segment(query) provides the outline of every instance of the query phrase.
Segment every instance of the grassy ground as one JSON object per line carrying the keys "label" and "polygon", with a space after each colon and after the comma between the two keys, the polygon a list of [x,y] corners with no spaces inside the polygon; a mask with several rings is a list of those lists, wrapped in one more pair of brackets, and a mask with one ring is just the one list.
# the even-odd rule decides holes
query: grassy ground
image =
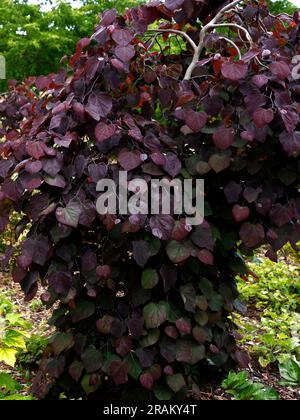
{"label": "grassy ground", "polygon": [[[275,264],[264,258],[257,257],[249,264],[254,275],[247,280],[237,279],[241,296],[240,312],[232,315],[241,335],[240,346],[248,351],[251,357],[251,362],[247,371],[241,372],[237,375],[232,373],[222,385],[222,377],[209,380],[209,384],[194,390],[195,398],[203,400],[259,399],[300,400],[300,265],[297,255],[290,252],[282,257],[281,263]],[[1,339],[3,345],[4,330],[15,331],[11,336],[15,337],[14,347],[15,367],[0,362],[0,398],[29,398],[29,384],[36,371],[38,360],[46,345],[46,337],[49,332],[46,321],[49,317],[37,298],[29,304],[22,303],[23,297],[18,287],[12,286],[8,275],[0,278],[0,351],[1,359]],[[7,372],[14,382],[9,382]]]}

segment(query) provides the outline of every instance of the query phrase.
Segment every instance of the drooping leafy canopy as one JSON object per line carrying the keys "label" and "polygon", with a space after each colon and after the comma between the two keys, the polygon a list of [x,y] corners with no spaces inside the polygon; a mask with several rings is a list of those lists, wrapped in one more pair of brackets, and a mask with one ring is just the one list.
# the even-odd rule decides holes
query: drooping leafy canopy
{"label": "drooping leafy canopy", "polygon": [[[115,7],[121,12],[127,7],[132,7],[141,2],[137,0],[83,0],[81,8],[73,8],[71,4],[60,0],[57,5],[44,9],[39,5],[28,4],[26,0],[1,0],[0,9],[0,55],[4,56],[6,60],[7,80],[14,79],[20,81],[29,76],[37,76],[41,74],[48,74],[59,69],[61,58],[72,54],[78,40],[92,32],[94,27],[98,20],[98,15],[109,7]],[[6,81],[0,79],[0,92],[6,91],[7,87]]]}
{"label": "drooping leafy canopy", "polygon": [[[247,276],[247,269],[241,255],[251,253],[264,243],[269,258],[276,260],[276,252],[288,241],[295,247],[300,237],[299,161],[300,149],[299,111],[300,83],[292,74],[292,59],[299,51],[298,16],[271,17],[264,2],[246,2],[239,8],[224,15],[220,22],[242,25],[252,38],[251,45],[242,31],[234,27],[208,32],[205,38],[205,47],[190,80],[182,81],[193,54],[189,43],[184,41],[174,48],[173,34],[148,32],[149,28],[182,30],[197,42],[200,28],[197,22],[199,3],[194,0],[169,0],[164,4],[157,2],[129,10],[123,17],[113,10],[105,11],[93,36],[80,41],[66,68],[57,74],[28,80],[21,84],[11,84],[9,94],[0,104],[4,141],[1,145],[0,227],[5,230],[12,208],[24,216],[16,228],[16,236],[29,229],[13,273],[13,281],[20,284],[28,300],[34,296],[41,280],[48,290],[41,296],[48,308],[58,303],[50,323],[58,328],[49,354],[42,363],[35,382],[35,394],[45,395],[54,383],[78,393],[81,388],[88,394],[100,391],[103,398],[116,394],[124,398],[148,398],[151,391],[159,400],[184,395],[203,365],[208,363],[217,367],[230,367],[235,361],[245,365],[248,359],[236,347],[228,315],[235,307],[237,295],[234,279],[237,273]],[[95,209],[97,181],[105,177],[117,180],[119,170],[127,170],[129,179],[138,176],[150,182],[151,178],[205,178],[205,222],[196,228],[186,224],[186,216],[99,216]]]}

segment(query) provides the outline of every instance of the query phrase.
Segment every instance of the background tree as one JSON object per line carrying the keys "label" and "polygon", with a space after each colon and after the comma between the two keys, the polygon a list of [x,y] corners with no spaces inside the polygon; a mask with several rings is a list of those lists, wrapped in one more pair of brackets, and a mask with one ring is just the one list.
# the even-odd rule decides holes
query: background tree
{"label": "background tree", "polygon": [[286,13],[290,14],[291,16],[297,9],[297,7],[291,2],[287,0],[285,0],[273,1],[269,0],[268,4],[269,4],[270,11],[275,14]]}
{"label": "background tree", "polygon": [[[121,13],[125,8],[139,4],[142,0],[82,0],[81,8],[73,8],[71,4],[66,1],[58,1],[55,6],[53,2],[41,1],[39,5],[28,4],[28,0],[2,0],[0,6],[0,54],[6,58],[7,68],[7,80],[14,79],[21,81],[26,77],[47,74],[58,70],[61,57],[71,55],[79,39],[92,33],[94,26],[97,22],[97,17],[104,9],[115,8]],[[275,13],[284,12],[292,14],[297,8],[287,0],[273,2],[269,1],[270,10]],[[207,16],[212,13],[222,4],[222,0],[207,2],[200,6],[201,13],[199,13],[200,18]],[[6,90],[7,82],[0,80],[0,92]],[[44,11],[40,8],[44,3],[52,6],[52,10]]]}
{"label": "background tree", "polygon": [[[71,55],[79,39],[92,33],[100,13],[110,7],[114,7],[121,11],[138,3],[140,0],[83,0],[81,8],[74,8],[67,2],[61,1],[49,11],[43,11],[40,5],[33,5],[24,0],[2,0],[0,4],[0,54],[6,58],[7,80],[14,79],[21,81],[26,77],[47,74],[58,70],[61,58],[65,55]],[[0,91],[5,90],[6,82],[0,80]]]}

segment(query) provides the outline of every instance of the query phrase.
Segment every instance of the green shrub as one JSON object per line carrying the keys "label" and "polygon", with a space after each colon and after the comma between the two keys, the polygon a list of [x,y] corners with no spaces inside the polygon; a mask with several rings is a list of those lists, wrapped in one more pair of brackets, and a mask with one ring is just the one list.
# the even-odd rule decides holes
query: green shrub
{"label": "green shrub", "polygon": [[295,355],[299,360],[300,356],[300,315],[298,311],[299,307],[300,283],[300,268],[283,262],[277,264],[267,260],[256,259],[255,263],[249,265],[252,271],[257,275],[257,279],[249,278],[247,282],[241,279],[238,282],[241,297],[250,307],[254,306],[256,310],[258,318],[251,319],[241,316],[237,316],[237,321],[240,327],[243,337],[242,341],[259,360],[262,366],[266,366],[271,363],[278,362],[285,355]]}
{"label": "green shrub", "polygon": [[276,391],[260,383],[254,382],[249,379],[249,375],[247,371],[242,371],[237,373],[233,372],[229,372],[228,378],[223,381],[222,386],[226,392],[233,396],[235,400],[279,400],[279,397]]}
{"label": "green shrub", "polygon": [[16,309],[7,297],[7,295],[0,290],[0,362],[3,362],[8,365],[14,367],[16,363],[16,356],[18,351],[26,349],[26,339],[29,335],[28,330],[31,330],[31,324],[15,311]]}
{"label": "green shrub", "polygon": [[285,386],[299,387],[300,385],[300,362],[296,360],[296,359],[292,357],[285,360],[280,363],[279,368],[280,374],[282,378],[281,384]]}
{"label": "green shrub", "polygon": [[4,372],[0,372],[0,401],[3,400],[32,400],[33,398],[32,396],[28,395],[23,395],[19,393],[22,391],[22,386],[8,373]]}
{"label": "green shrub", "polygon": [[29,367],[33,365],[37,366],[42,358],[48,343],[48,339],[41,335],[37,334],[33,334],[26,338],[25,342],[26,344],[26,349],[22,349],[17,355],[17,361],[18,365],[20,365],[25,368]]}

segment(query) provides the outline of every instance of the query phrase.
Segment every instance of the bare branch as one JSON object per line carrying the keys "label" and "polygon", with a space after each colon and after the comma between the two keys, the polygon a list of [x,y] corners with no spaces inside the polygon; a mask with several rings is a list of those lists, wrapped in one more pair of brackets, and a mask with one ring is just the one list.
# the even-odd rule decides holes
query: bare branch
{"label": "bare branch", "polygon": [[240,25],[232,23],[221,23],[219,24],[214,24],[210,27],[217,28],[226,27],[230,27],[238,29],[244,32],[248,41],[249,41],[251,45],[253,45],[253,41],[251,36],[247,29]]}
{"label": "bare branch", "polygon": [[162,33],[169,33],[179,35],[185,38],[193,48],[194,52],[197,50],[197,46],[196,44],[189,35],[182,31],[173,29],[151,29],[146,32],[152,32],[157,34]]}
{"label": "bare branch", "polygon": [[[253,43],[250,33],[244,27],[237,24],[229,23],[218,23],[224,16],[228,12],[235,11],[235,7],[239,4],[248,0],[234,0],[221,9],[211,21],[201,29],[199,39],[199,44],[197,45],[190,36],[186,33],[182,31],[173,29],[151,29],[147,31],[157,34],[167,33],[171,34],[175,34],[180,36],[186,39],[193,49],[194,53],[192,61],[189,66],[184,77],[184,80],[191,80],[193,72],[197,64],[200,59],[201,54],[204,48],[204,43],[206,35],[209,30],[213,28],[222,27],[234,27],[244,32],[248,41],[249,41],[251,46]],[[241,52],[239,48],[234,42],[227,38],[222,36],[221,38],[225,39],[229,43],[236,49],[240,58],[242,57]],[[155,39],[156,42],[156,36]]]}
{"label": "bare branch", "polygon": [[221,9],[213,19],[209,22],[207,26],[211,26],[211,24],[214,24],[220,20],[220,18],[222,18],[225,13],[231,11],[230,9],[234,8],[236,6],[244,0],[236,0]]}
{"label": "bare branch", "polygon": [[239,48],[233,41],[226,37],[222,36],[218,38],[221,39],[222,39],[226,41],[232,45],[236,50],[238,54],[240,60],[242,59],[242,55],[240,50]]}
{"label": "bare branch", "polygon": [[[197,45],[192,61],[187,70],[185,75],[184,80],[191,80],[193,72],[197,64],[200,59],[201,54],[204,48],[204,43],[207,32],[212,28],[216,27],[217,23],[221,20],[226,12],[232,11],[233,8],[244,1],[248,0],[235,0],[221,9],[211,21],[201,29],[200,34],[198,47]],[[249,33],[244,27],[240,26],[241,30],[242,30],[247,32],[247,39],[251,38],[251,46],[252,44],[252,39]],[[240,25],[230,24],[223,24],[228,26],[235,25],[236,27]]]}

